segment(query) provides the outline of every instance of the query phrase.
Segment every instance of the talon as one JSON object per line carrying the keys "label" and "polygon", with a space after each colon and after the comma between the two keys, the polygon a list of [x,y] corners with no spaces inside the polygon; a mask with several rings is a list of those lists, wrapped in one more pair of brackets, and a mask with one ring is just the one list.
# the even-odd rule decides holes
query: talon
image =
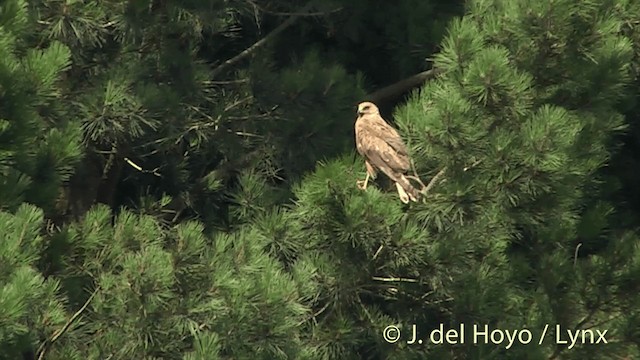
{"label": "talon", "polygon": [[367,171],[367,175],[365,179],[363,180],[358,180],[357,183],[358,188],[359,188],[362,190],[366,190],[370,176],[370,175]]}

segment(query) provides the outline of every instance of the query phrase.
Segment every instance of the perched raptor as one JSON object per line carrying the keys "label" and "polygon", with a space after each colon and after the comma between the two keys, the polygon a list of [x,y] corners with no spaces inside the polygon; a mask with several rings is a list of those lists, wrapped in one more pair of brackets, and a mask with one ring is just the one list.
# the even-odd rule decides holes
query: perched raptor
{"label": "perched raptor", "polygon": [[407,180],[407,174],[411,167],[410,160],[406,147],[398,132],[382,118],[376,105],[370,102],[363,102],[358,105],[358,115],[355,125],[355,138],[358,153],[364,157],[367,173],[365,180],[358,180],[358,186],[365,191],[370,177],[375,180],[378,171],[382,172],[394,181],[401,201],[406,204],[410,200],[416,202],[420,197],[420,192]]}

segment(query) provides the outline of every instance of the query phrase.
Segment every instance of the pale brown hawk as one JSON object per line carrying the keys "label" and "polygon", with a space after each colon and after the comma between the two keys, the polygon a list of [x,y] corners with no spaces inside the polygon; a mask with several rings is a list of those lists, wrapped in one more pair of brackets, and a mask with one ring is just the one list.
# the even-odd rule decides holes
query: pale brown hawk
{"label": "pale brown hawk", "polygon": [[421,194],[407,179],[407,174],[411,168],[410,159],[405,144],[397,131],[382,118],[376,105],[370,102],[363,102],[358,105],[358,115],[355,125],[355,140],[358,153],[364,157],[367,173],[365,180],[358,181],[358,186],[365,191],[370,177],[375,180],[378,170],[382,172],[394,181],[401,200],[405,204],[411,201],[417,202]]}

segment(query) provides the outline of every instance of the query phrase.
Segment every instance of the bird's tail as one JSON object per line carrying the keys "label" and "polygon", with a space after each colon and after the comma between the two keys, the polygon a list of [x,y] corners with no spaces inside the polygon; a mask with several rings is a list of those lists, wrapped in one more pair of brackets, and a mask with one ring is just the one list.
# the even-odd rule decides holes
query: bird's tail
{"label": "bird's tail", "polygon": [[415,188],[403,174],[396,181],[396,187],[400,198],[403,203],[407,204],[410,200],[416,202],[420,199],[421,195],[420,191]]}

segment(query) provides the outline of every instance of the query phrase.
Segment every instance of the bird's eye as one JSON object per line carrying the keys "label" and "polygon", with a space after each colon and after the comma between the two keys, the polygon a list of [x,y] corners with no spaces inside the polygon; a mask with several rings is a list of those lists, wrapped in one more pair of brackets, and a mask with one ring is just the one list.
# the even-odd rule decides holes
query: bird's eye
{"label": "bird's eye", "polygon": [[370,108],[370,106],[367,106],[363,107],[363,110],[369,110]]}

